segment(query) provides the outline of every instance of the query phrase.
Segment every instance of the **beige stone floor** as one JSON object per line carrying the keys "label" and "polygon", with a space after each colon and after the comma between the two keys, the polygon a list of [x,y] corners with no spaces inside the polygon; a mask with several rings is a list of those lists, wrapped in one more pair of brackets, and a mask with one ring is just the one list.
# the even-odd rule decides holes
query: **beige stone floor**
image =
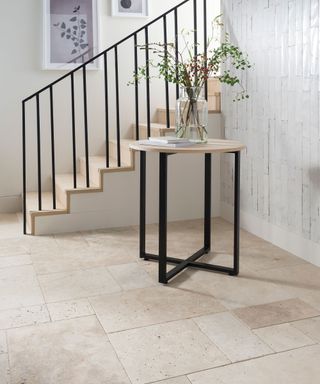
{"label": "beige stone floor", "polygon": [[[215,384],[316,384],[320,383],[320,269],[246,232],[241,232],[241,272],[238,278],[214,273],[189,269],[178,276],[167,286],[157,284],[157,267],[155,263],[138,260],[138,227],[43,237],[26,237],[21,235],[21,224],[17,215],[0,215],[0,383],[23,384]],[[202,223],[198,220],[169,224],[169,251],[171,255],[185,257],[202,246]],[[206,260],[231,265],[232,227],[220,218],[213,221],[213,245],[215,252],[205,256]],[[157,226],[148,226],[148,251],[157,251]]]}

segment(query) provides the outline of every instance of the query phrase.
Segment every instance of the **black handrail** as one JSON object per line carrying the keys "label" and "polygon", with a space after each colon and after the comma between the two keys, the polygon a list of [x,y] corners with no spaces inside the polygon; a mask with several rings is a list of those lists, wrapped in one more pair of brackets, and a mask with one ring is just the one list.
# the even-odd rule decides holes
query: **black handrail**
{"label": "black handrail", "polygon": [[[70,77],[72,154],[73,176],[73,188],[78,189],[77,166],[77,147],[76,126],[78,119],[76,119],[75,80],[75,73],[82,72],[83,111],[85,184],[88,189],[90,185],[90,158],[89,137],[90,131],[89,126],[87,72],[88,66],[99,58],[103,58],[105,126],[105,139],[106,167],[110,168],[110,136],[109,77],[108,63],[109,53],[113,53],[114,59],[115,110],[116,128],[116,158],[118,167],[122,166],[121,151],[121,117],[122,109],[120,104],[119,71],[119,52],[118,47],[132,38],[134,46],[133,55],[134,59],[135,87],[135,134],[137,141],[140,137],[140,108],[139,104],[140,98],[138,75],[139,68],[138,41],[138,34],[143,31],[145,45],[148,46],[150,27],[158,21],[162,21],[164,47],[168,45],[168,16],[173,12],[174,23],[176,72],[178,76],[179,50],[179,9],[185,4],[191,2],[191,0],[185,0],[180,3],[127,36],[91,58],[28,97],[22,101],[22,144],[23,174],[23,231],[27,234],[27,201],[26,197],[27,191],[27,157],[26,142],[27,138],[26,127],[26,103],[35,98],[36,114],[36,137],[38,205],[39,212],[44,208],[42,189],[42,150],[41,141],[42,117],[40,109],[42,104],[40,98],[43,92],[49,90],[49,116],[51,144],[51,172],[52,204],[53,210],[57,209],[56,174],[55,125],[54,90],[55,85]],[[151,113],[150,54],[149,50],[145,48],[146,84],[145,82],[146,96],[147,136],[151,136]],[[198,0],[192,0],[194,38],[194,54],[198,55]],[[166,127],[170,128],[171,124],[170,113],[170,89],[169,82],[165,79],[165,105]],[[203,0],[204,30],[204,54],[207,55],[207,0]],[[178,83],[175,87],[176,99],[181,94]],[[204,95],[208,96],[208,88],[206,83]],[[168,52],[165,47],[165,55],[167,58]]]}
{"label": "black handrail", "polygon": [[109,47],[105,50],[94,56],[84,63],[80,65],[76,68],[70,71],[66,74],[62,76],[48,85],[42,88],[38,91],[23,100],[25,102],[35,97],[36,95],[45,91],[52,86],[67,78],[72,73],[74,73],[96,60],[102,56],[106,53],[112,51],[116,47],[120,45],[131,38],[135,35],[152,25],[159,20],[161,20],[164,16],[169,14],[175,10],[179,8],[191,0],[184,0],[184,1],[153,20],[142,27],[138,29],[134,32],[130,34],[116,43]]}

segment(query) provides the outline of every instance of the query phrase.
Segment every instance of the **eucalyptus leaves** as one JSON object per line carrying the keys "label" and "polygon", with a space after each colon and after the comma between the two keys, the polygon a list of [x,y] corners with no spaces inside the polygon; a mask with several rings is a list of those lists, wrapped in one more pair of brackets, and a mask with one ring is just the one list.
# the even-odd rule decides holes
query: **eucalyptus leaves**
{"label": "eucalyptus leaves", "polygon": [[[233,87],[237,86],[234,100],[241,100],[249,97],[240,80],[240,73],[252,67],[246,53],[242,52],[236,45],[232,44],[229,37],[226,33],[222,36],[222,30],[223,24],[220,15],[212,21],[212,32],[207,42],[207,52],[199,53],[195,54],[195,46],[193,40],[194,31],[182,31],[179,37],[185,44],[179,46],[181,49],[177,50],[175,43],[151,43],[147,45],[141,45],[139,49],[149,50],[151,55],[157,59],[151,59],[148,64],[151,68],[155,68],[157,75],[149,77],[163,78],[172,83],[177,84],[186,89],[187,91],[196,88],[201,89],[209,77],[217,77],[221,82]],[[140,80],[147,77],[147,66],[141,66],[135,75],[135,79]]]}
{"label": "eucalyptus leaves", "polygon": [[60,30],[61,34],[61,38],[72,41],[73,45],[72,52],[71,50],[71,55],[79,54],[79,55],[83,54],[88,47],[87,38],[87,21],[81,16],[80,11],[80,5],[74,7],[73,13],[74,15],[70,18],[68,23],[64,22],[59,22],[53,25]]}

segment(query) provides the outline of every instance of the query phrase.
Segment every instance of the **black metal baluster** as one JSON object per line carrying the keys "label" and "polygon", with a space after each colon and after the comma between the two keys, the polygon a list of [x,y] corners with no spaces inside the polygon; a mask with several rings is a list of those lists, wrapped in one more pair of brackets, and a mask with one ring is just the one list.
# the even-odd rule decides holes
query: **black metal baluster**
{"label": "black metal baluster", "polygon": [[146,27],[145,30],[145,35],[146,55],[146,83],[147,111],[147,136],[150,137],[151,135],[151,122],[150,101],[150,75],[149,54],[149,34],[148,27]]}
{"label": "black metal baluster", "polygon": [[[204,0],[203,4],[204,26],[204,47],[205,63],[205,67],[207,70],[208,66],[208,62],[207,58],[208,50],[208,43],[207,24],[207,0]],[[208,78],[205,82],[205,97],[207,101],[208,99]]]}
{"label": "black metal baluster", "polygon": [[[166,107],[166,122],[167,128],[170,128],[170,112],[169,87],[169,83],[167,79],[165,81],[165,87]],[[167,26],[167,19],[166,14],[163,18],[164,38],[165,50],[164,55],[165,53],[165,60],[169,59],[168,58],[168,48],[167,43],[168,45]]]}
{"label": "black metal baluster", "polygon": [[22,102],[22,158],[23,186],[23,192],[22,196],[23,210],[23,233],[27,235],[27,227],[26,206],[26,155],[26,125],[25,106],[25,102]]}
{"label": "black metal baluster", "polygon": [[197,0],[193,0],[193,4],[194,22],[194,56],[197,57],[198,53],[198,39],[197,22]]}
{"label": "black metal baluster", "polygon": [[117,159],[118,167],[121,167],[121,144],[120,139],[121,141],[120,134],[120,109],[119,88],[119,78],[118,57],[118,47],[116,46],[114,50],[115,60],[115,70],[116,100],[116,115],[117,135]]}
{"label": "black metal baluster", "polygon": [[108,61],[107,54],[108,53],[104,52],[104,70],[105,90],[105,137],[106,143],[105,141],[106,162],[106,166],[108,169],[110,165],[109,138],[109,100],[108,79]]}
{"label": "black metal baluster", "polygon": [[87,100],[87,89],[86,70],[86,66],[83,66],[83,87],[84,107],[84,121],[85,141],[85,156],[86,176],[86,185],[88,189],[90,186],[89,156],[89,152],[88,131],[88,121]]}
{"label": "black metal baluster", "polygon": [[71,73],[71,103],[72,123],[72,142],[73,150],[72,148],[73,154],[73,186],[75,190],[77,187],[77,164],[76,137],[76,133],[75,112],[75,101],[74,80],[74,73]]}
{"label": "black metal baluster", "polygon": [[56,182],[55,161],[55,142],[54,121],[54,116],[53,95],[53,88],[51,85],[50,90],[50,115],[51,135],[51,157],[52,177],[52,189],[53,207],[54,211],[56,208]]}
{"label": "black metal baluster", "polygon": [[[176,70],[176,77],[178,80],[179,70],[178,72],[179,54],[179,40],[178,21],[178,8],[176,8],[174,12],[174,16],[175,34],[175,52]],[[179,85],[177,82],[176,87],[176,99],[179,99],[180,95]]]}
{"label": "black metal baluster", "polygon": [[139,91],[139,81],[137,75],[138,77],[138,55],[137,38],[137,34],[135,34],[134,37],[134,52],[135,80],[135,109],[136,129],[136,140],[139,140]]}
{"label": "black metal baluster", "polygon": [[40,113],[40,105],[39,92],[36,96],[36,109],[37,129],[37,161],[38,181],[38,210],[41,211],[42,209],[42,193],[41,166],[41,132]]}

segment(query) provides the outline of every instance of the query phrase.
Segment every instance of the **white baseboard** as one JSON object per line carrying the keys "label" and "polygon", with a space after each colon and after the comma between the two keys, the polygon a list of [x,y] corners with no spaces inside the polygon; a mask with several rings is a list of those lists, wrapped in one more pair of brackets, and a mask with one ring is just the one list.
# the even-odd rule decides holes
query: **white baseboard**
{"label": "white baseboard", "polygon": [[16,196],[0,196],[0,213],[12,213],[21,212],[22,209],[21,196],[20,196],[14,195]]}
{"label": "white baseboard", "polygon": [[[251,214],[241,211],[241,227],[246,230],[263,239],[313,264],[320,267],[320,244],[313,242],[298,235],[266,221]],[[225,203],[221,203],[221,216],[228,221],[233,222],[233,207]]]}

